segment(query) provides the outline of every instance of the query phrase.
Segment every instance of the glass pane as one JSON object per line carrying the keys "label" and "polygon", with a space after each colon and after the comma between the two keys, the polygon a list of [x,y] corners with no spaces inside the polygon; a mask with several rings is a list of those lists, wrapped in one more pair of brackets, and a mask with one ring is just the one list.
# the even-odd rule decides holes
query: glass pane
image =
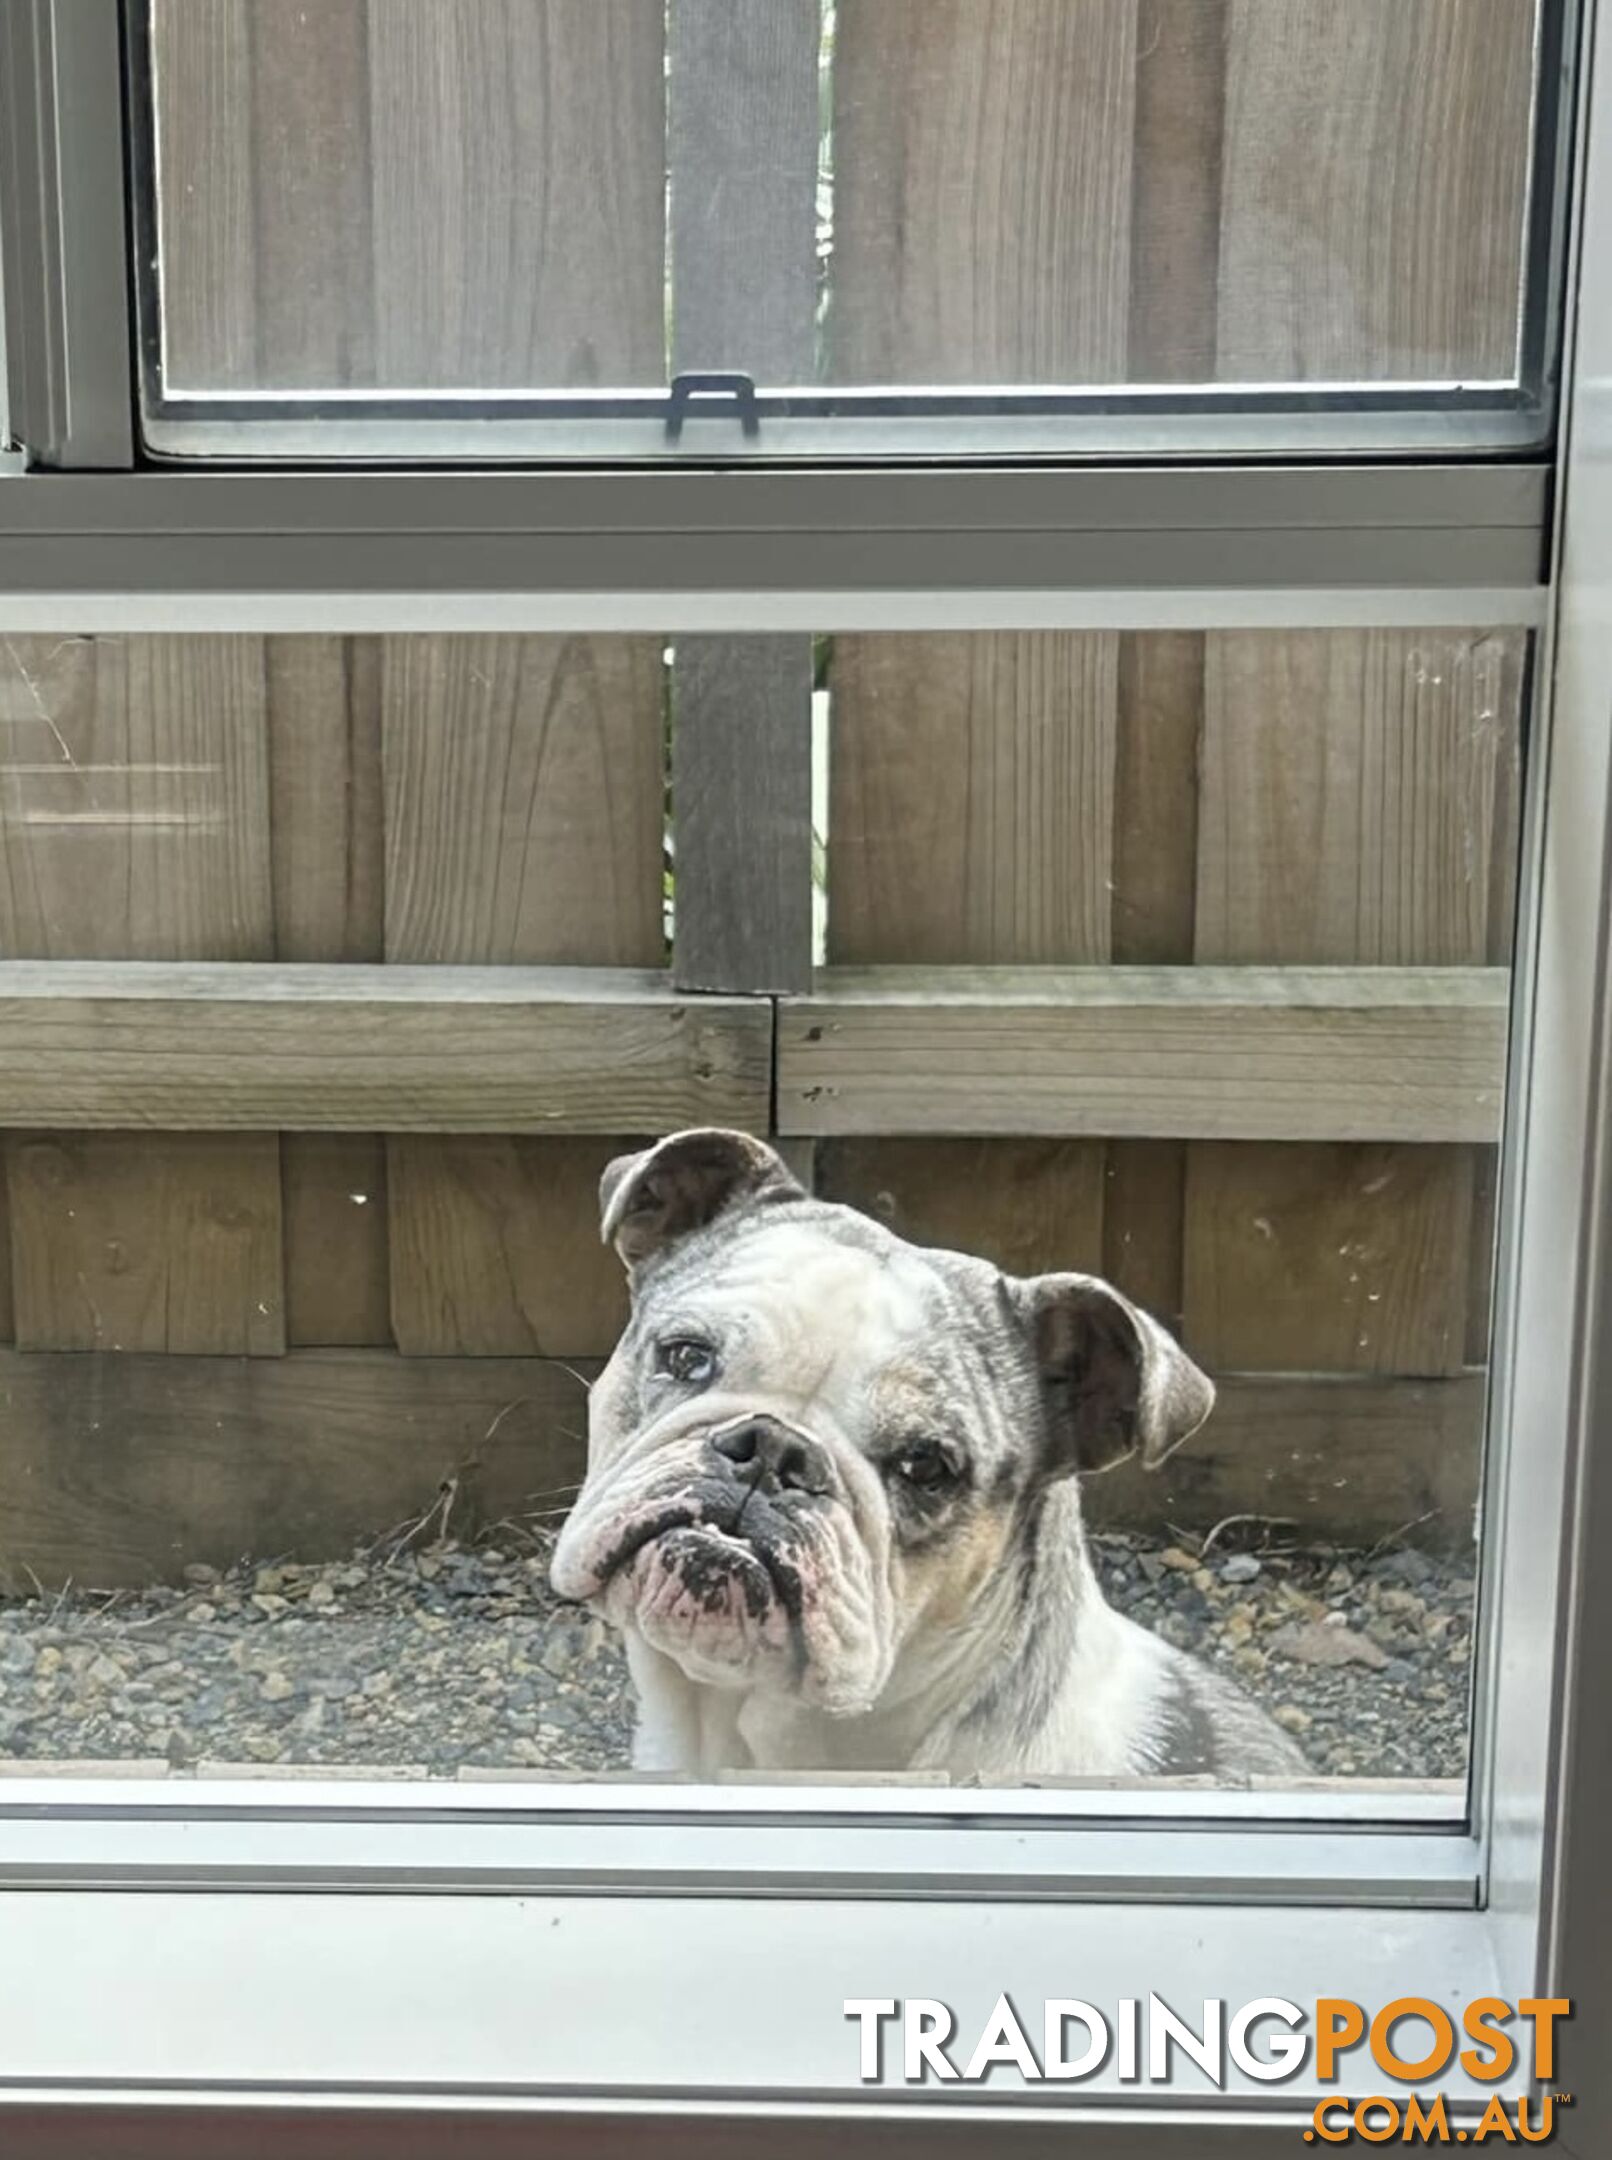
{"label": "glass pane", "polygon": [[[1302,442],[1320,404],[1384,431],[1396,408],[1453,404],[1497,417],[1520,397],[1538,29],[1530,0],[670,0],[152,0],[143,57],[153,114],[142,193],[148,225],[148,386],[154,442],[169,448],[253,416],[305,431],[280,443],[337,452],[375,444],[387,419],[443,427],[480,409],[548,428],[548,449],[830,448],[829,423],[859,421],[867,447],[902,448],[919,422],[967,424],[1062,444],[1054,419],[1143,417],[1178,448],[1203,439],[1214,414],[1264,412],[1274,437]],[[667,390],[674,377],[714,370],[760,386],[759,436],[744,433],[731,396],[704,403],[667,439]]]}
{"label": "glass pane", "polygon": [[[698,997],[662,972],[679,904],[677,737],[722,664],[702,639],[696,688],[672,637],[13,638],[0,679],[0,939],[11,1040],[0,1206],[0,1766],[73,1759],[605,1775],[652,1770],[997,1784],[1162,1776],[1458,1780],[1464,1773],[1527,656],[1519,633],[1330,632],[858,635],[819,640],[795,719],[817,742],[816,878],[826,957],[808,998]],[[723,1127],[719,1138],[641,1157],[684,1127]],[[277,963],[264,990],[213,962]]]}

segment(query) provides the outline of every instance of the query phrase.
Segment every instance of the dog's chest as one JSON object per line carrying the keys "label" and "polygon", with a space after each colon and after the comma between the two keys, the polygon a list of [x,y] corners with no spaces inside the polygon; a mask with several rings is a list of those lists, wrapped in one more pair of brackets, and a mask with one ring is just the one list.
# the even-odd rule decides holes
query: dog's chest
{"label": "dog's chest", "polygon": [[734,1729],[754,1768],[769,1770],[808,1770],[818,1772],[898,1772],[910,1765],[934,1723],[932,1711],[921,1705],[895,1707],[852,1718],[834,1717],[778,1695],[757,1693],[742,1699]]}

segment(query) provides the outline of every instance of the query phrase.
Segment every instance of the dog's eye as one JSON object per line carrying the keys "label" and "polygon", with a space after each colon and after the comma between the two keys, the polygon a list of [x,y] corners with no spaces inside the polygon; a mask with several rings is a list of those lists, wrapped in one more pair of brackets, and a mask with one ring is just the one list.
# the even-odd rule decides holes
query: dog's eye
{"label": "dog's eye", "polygon": [[656,1346],[656,1371],[686,1385],[706,1385],[716,1376],[718,1365],[716,1353],[709,1344],[694,1338],[678,1338],[659,1342]]}
{"label": "dog's eye", "polygon": [[891,1469],[896,1478],[908,1486],[927,1492],[939,1490],[955,1482],[956,1471],[945,1449],[934,1441],[920,1441],[910,1445],[892,1460]]}

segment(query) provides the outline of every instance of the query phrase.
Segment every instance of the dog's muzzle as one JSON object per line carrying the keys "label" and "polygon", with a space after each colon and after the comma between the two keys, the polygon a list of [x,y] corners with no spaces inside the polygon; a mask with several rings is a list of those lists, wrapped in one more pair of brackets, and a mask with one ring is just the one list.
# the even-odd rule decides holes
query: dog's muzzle
{"label": "dog's muzzle", "polygon": [[798,1692],[834,1711],[865,1708],[883,1668],[886,1619],[846,1478],[830,1446],[786,1421],[760,1412],[744,1412],[704,1431],[687,1431],[586,1486],[556,1546],[550,1577],[562,1596],[595,1601],[617,1625],[631,1628],[679,1664],[690,1678],[722,1686],[765,1685]]}
{"label": "dog's muzzle", "polygon": [[555,1586],[570,1597],[598,1597],[646,1549],[678,1532],[709,1532],[702,1557],[700,1544],[683,1537],[677,1546],[707,1590],[725,1554],[739,1567],[747,1554],[767,1577],[788,1577],[790,1548],[798,1542],[805,1514],[819,1510],[840,1493],[840,1483],[827,1448],[799,1430],[764,1414],[744,1414],[700,1436],[689,1436],[666,1456],[663,1477],[647,1480],[619,1512],[583,1510],[567,1525],[555,1557]]}

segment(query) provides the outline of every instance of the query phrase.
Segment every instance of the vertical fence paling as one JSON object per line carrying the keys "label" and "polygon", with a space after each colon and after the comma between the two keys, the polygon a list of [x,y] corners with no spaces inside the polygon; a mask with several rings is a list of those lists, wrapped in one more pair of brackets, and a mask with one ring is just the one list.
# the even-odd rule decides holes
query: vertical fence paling
{"label": "vertical fence paling", "polygon": [[972,0],[838,0],[834,85],[835,235],[827,376],[840,383],[1077,383],[1124,379],[1129,284],[1137,0],[1015,0],[1010,10]]}
{"label": "vertical fence paling", "polygon": [[[386,958],[390,961],[658,966],[663,951],[660,900],[663,777],[660,646],[654,638],[459,638],[407,639],[388,645],[382,667],[387,844]],[[592,1193],[617,1140],[417,1135],[388,1141],[392,1319],[401,1350],[435,1354],[537,1351],[578,1356],[610,1347],[623,1313],[618,1271],[599,1248]]]}
{"label": "vertical fence paling", "polygon": [[1222,170],[1217,372],[1221,380],[1504,380],[1512,375],[1528,176],[1534,8],[1510,0],[1249,0],[1228,0],[1225,145]]}
{"label": "vertical fence paling", "polygon": [[[270,867],[269,698],[261,639],[154,637],[123,640],[14,639],[7,644],[6,809],[0,828],[0,949],[15,957],[272,959],[275,942],[274,890]],[[194,1134],[131,1136],[13,1136],[7,1144],[16,1335],[23,1348],[274,1352],[284,1347],[278,1147],[271,1135],[211,1146]]]}
{"label": "vertical fence paling", "polygon": [[449,5],[370,0],[371,148],[376,209],[376,367],[382,382],[479,387],[658,383],[663,371],[664,13],[660,0],[487,0]]}
{"label": "vertical fence paling", "polygon": [[[1119,640],[1105,634],[998,635],[841,637],[834,648],[828,947],[830,962],[1001,965],[1023,963],[1101,964],[1111,959],[1111,857]],[[951,1242],[1020,1268],[1100,1264],[1103,1250],[1103,1142],[1090,1140],[937,1142],[895,1138],[819,1145],[820,1184],[834,1196],[873,1208],[905,1233]]]}

